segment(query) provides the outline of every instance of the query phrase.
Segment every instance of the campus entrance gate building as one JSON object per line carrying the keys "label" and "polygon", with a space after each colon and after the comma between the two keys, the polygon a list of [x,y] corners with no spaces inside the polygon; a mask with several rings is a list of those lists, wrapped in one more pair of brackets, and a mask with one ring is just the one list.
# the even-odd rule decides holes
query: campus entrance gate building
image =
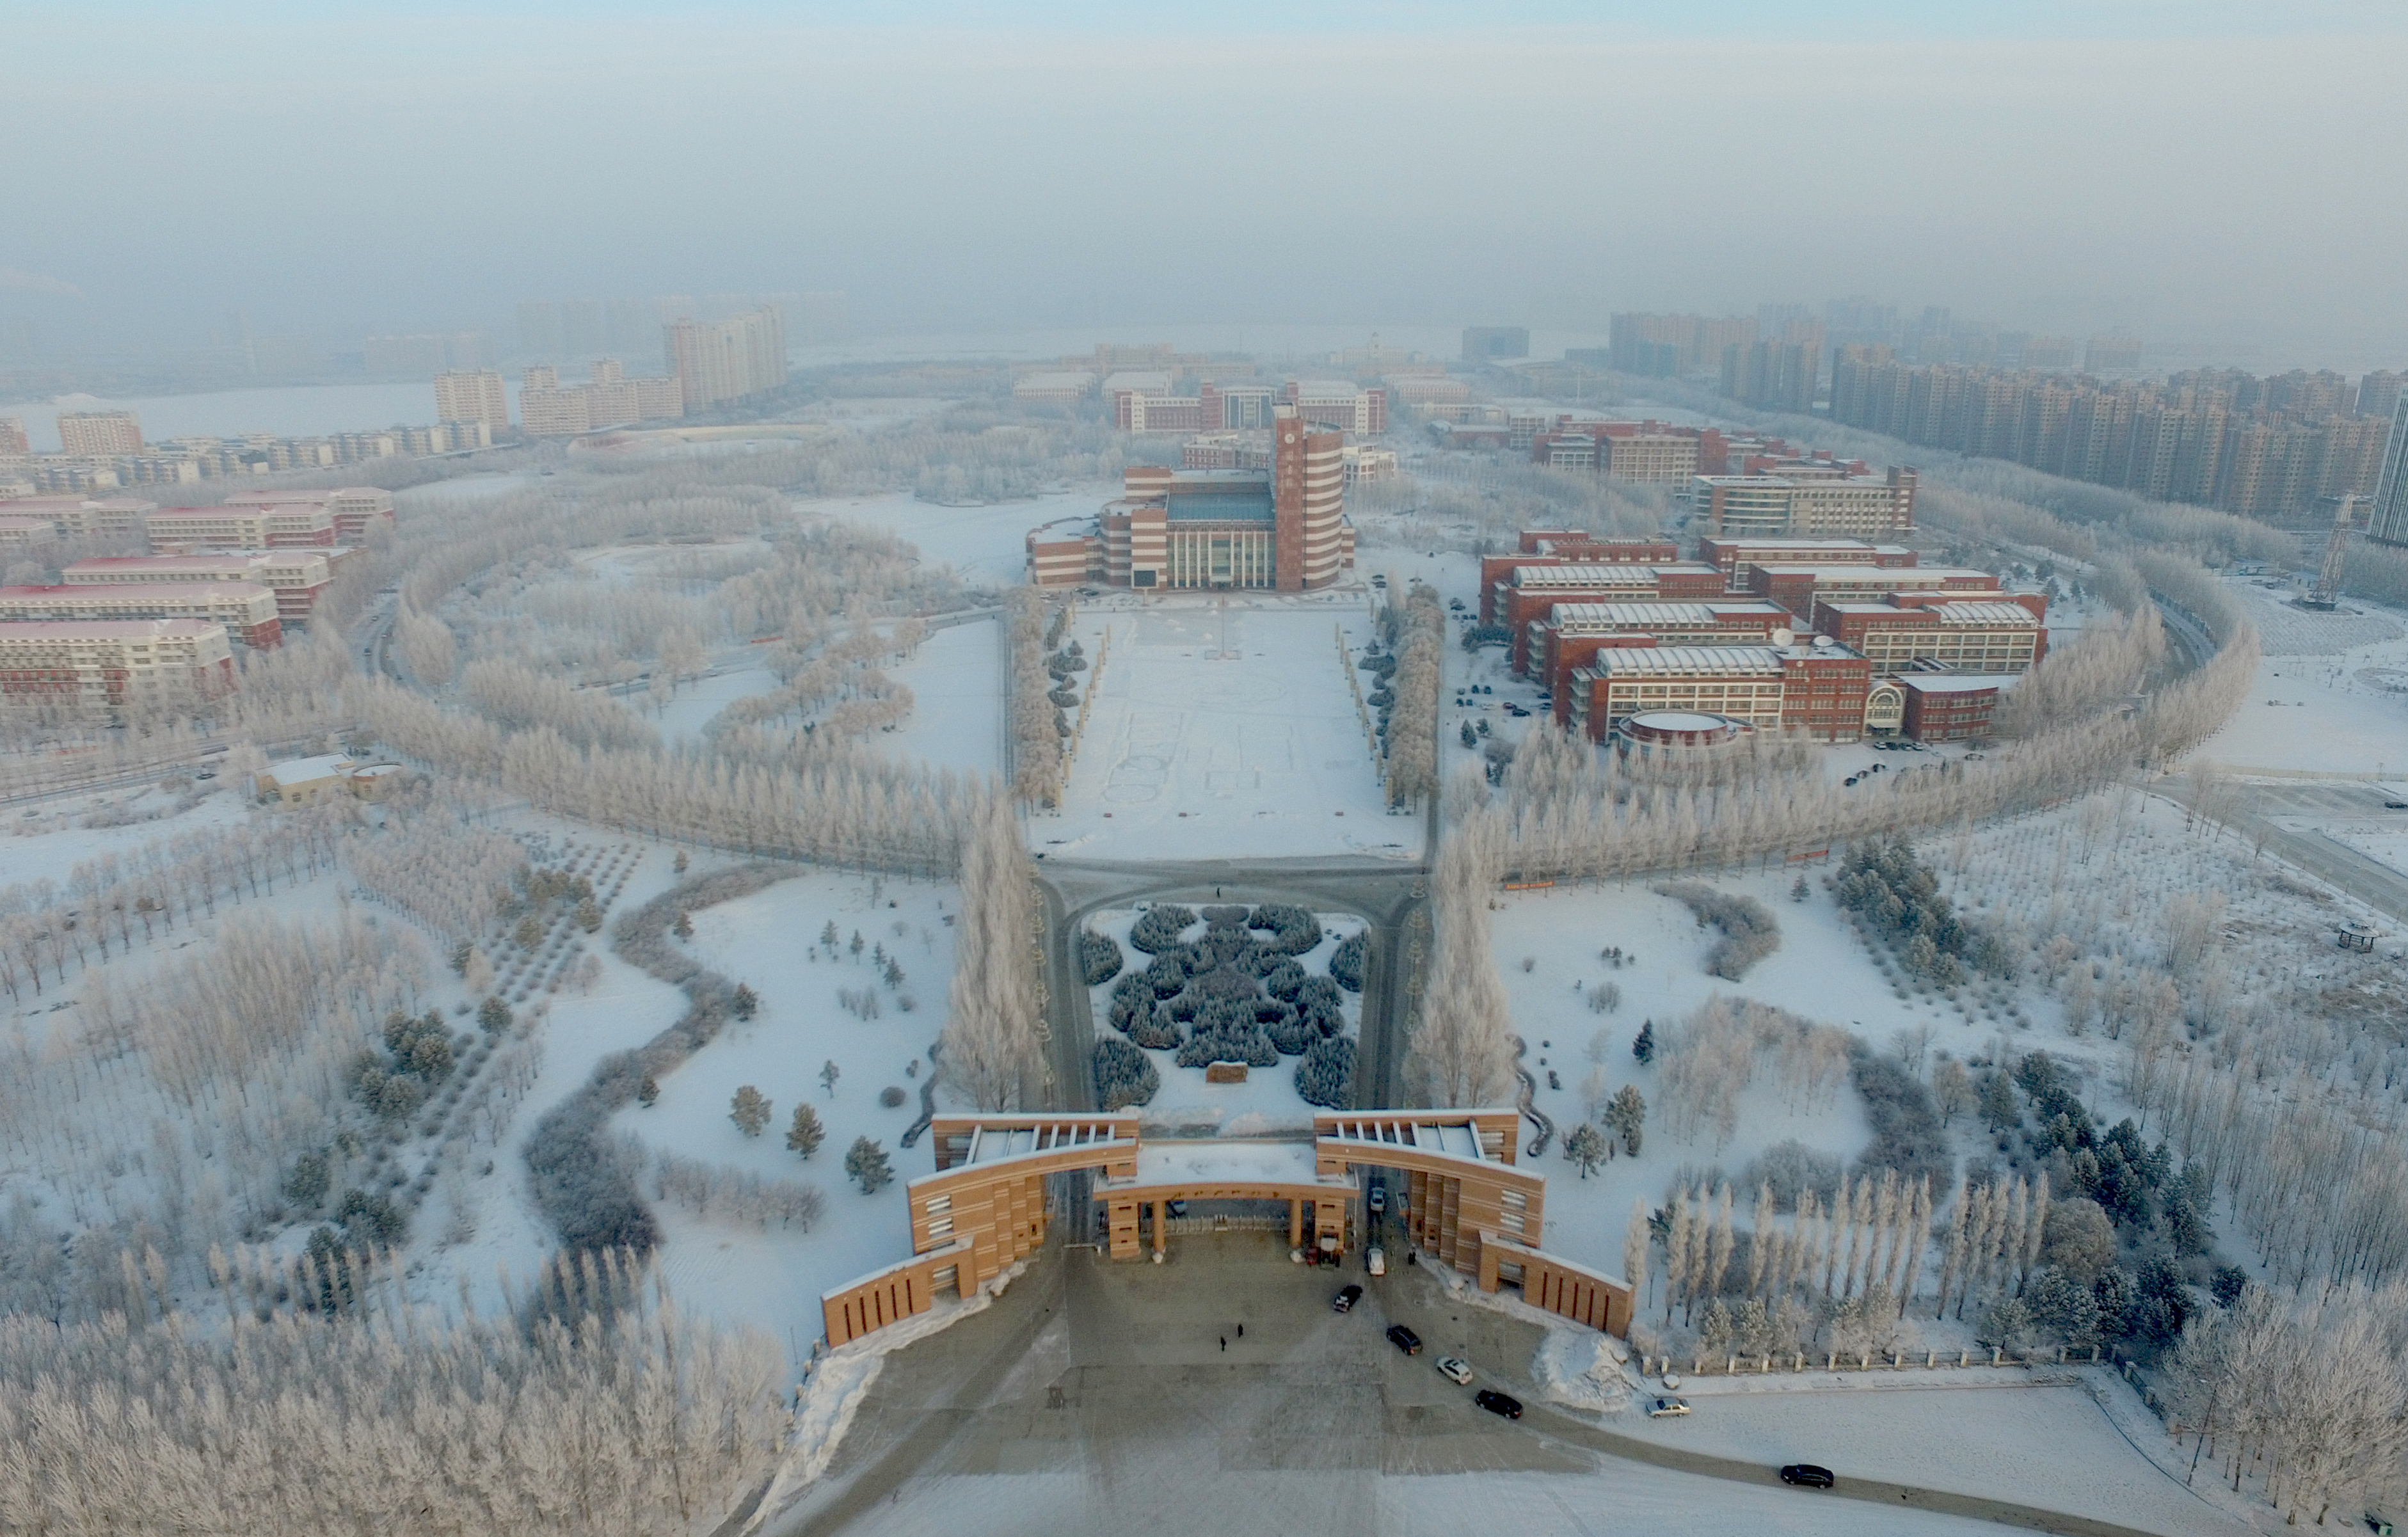
{"label": "campus entrance gate building", "polygon": [[1341,1255],[1359,1243],[1357,1206],[1366,1176],[1387,1179],[1411,1243],[1488,1291],[1517,1286],[1526,1301],[1610,1333],[1627,1330],[1632,1290],[1626,1282],[1540,1249],[1544,1221],[1544,1178],[1516,1167],[1514,1110],[1336,1111],[1316,1115],[1311,1139],[1143,1138],[1136,1113],[939,1116],[930,1125],[937,1171],[909,1184],[913,1257],[823,1296],[827,1343],[836,1346],[931,1308],[940,1295],[969,1296],[1042,1243],[1049,1218],[1045,1185],[1050,1176],[1084,1171],[1102,1211],[1106,1252],[1116,1261],[1143,1258],[1147,1225],[1157,1260],[1168,1249],[1169,1203],[1187,1200],[1285,1201],[1290,1248]]}

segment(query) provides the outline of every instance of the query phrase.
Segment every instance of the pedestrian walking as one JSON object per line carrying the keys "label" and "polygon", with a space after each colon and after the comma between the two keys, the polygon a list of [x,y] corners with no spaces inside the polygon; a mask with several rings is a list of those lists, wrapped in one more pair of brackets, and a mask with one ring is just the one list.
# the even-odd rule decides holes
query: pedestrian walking
{"label": "pedestrian walking", "polygon": [[1237,1334],[1239,1338],[1242,1339],[1244,1334],[1244,1327],[1242,1321],[1237,1328]]}
{"label": "pedestrian walking", "polygon": [[1227,1340],[1226,1336],[1219,1336],[1220,1349],[1225,1354],[1227,1347]]}

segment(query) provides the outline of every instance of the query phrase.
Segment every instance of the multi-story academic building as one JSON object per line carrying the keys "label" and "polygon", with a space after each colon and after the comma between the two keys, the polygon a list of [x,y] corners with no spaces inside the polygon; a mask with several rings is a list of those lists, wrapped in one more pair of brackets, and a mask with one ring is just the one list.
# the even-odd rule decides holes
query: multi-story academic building
{"label": "multi-story academic building", "polygon": [[66,584],[0,586],[0,622],[96,620],[203,619],[222,625],[231,639],[255,649],[269,649],[280,644],[280,622],[275,592],[257,582],[194,582],[189,583]]}
{"label": "multi-story academic building", "polygon": [[183,555],[98,557],[72,562],[62,570],[62,581],[68,585],[229,583],[257,583],[276,594],[280,622],[307,621],[319,595],[331,579],[331,567],[325,550],[306,550]]}
{"label": "multi-story academic building", "polygon": [[1647,646],[1603,649],[1570,673],[1566,725],[1602,743],[1613,726],[1632,715],[1670,713],[1717,716],[1757,730],[1798,730],[1821,742],[1858,740],[1868,729],[1895,728],[1903,711],[1895,685],[1874,682],[1868,659],[1824,637],[1806,643],[1783,646]]}
{"label": "multi-story academic building", "polygon": [[89,717],[104,716],[131,707],[186,708],[202,705],[234,691],[236,680],[229,644],[222,625],[199,619],[0,622],[0,706],[22,710],[51,710]]}
{"label": "multi-story academic building", "polygon": [[1829,474],[1698,475],[1690,480],[1689,500],[1701,531],[1710,535],[1769,538],[1842,537],[1870,539],[1911,531],[1914,526],[1915,470],[1893,466],[1883,476]]}
{"label": "multi-story academic building", "polygon": [[1907,604],[1816,601],[1813,611],[1814,629],[1865,654],[1877,674],[1887,675],[1936,667],[1952,671],[1989,674],[2018,674],[2028,671],[2046,655],[2047,632],[2039,616],[2026,602],[2007,599],[1913,602]]}
{"label": "multi-story academic building", "polygon": [[1298,592],[1328,586],[1354,559],[1353,528],[1343,515],[1344,471],[1340,433],[1312,428],[1293,406],[1282,405],[1271,429],[1271,466],[1266,470],[1174,470],[1166,467],[1133,467],[1125,471],[1125,494],[1091,523],[1049,524],[1029,534],[1026,544],[1032,582],[1039,585],[1073,585],[1082,582],[1144,590],[1262,589]]}

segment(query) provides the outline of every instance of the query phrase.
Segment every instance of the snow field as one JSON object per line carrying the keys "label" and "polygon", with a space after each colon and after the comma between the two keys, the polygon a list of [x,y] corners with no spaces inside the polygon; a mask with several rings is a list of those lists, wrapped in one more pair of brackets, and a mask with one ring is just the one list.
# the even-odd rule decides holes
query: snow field
{"label": "snow field", "polygon": [[1919,1486],[2038,1507],[2173,1534],[2237,1533],[2247,1529],[2141,1455],[2086,1389],[2073,1386],[1811,1389],[1812,1377],[1767,1379],[1795,1386],[1787,1391],[1691,1393],[1692,1415],[1662,1422],[1633,1414],[1619,1418],[1615,1429],[1671,1446],[1770,1465],[1811,1460],[1832,1468],[1843,1481],[1853,1476]]}
{"label": "snow field", "polygon": [[2196,755],[2245,773],[2249,768],[2408,774],[2408,636],[2397,612],[2353,599],[2350,614],[2319,614],[2295,609],[2251,584],[2232,583],[2263,635],[2265,652],[2248,696],[2231,720],[2200,747]]}
{"label": "snow field", "polygon": [[1119,484],[1099,481],[1074,485],[1027,500],[977,507],[948,507],[923,501],[908,491],[875,496],[796,500],[797,513],[824,515],[874,526],[916,543],[930,565],[951,565],[967,584],[1010,586],[1025,582],[1026,533],[1039,525],[1066,517],[1093,514],[1106,502],[1120,495]]}
{"label": "snow field", "polygon": [[[777,678],[753,656],[723,657],[722,665],[708,675],[681,686],[666,709],[646,712],[669,746],[683,746],[695,740],[723,709],[738,699],[769,693],[779,686]],[[624,697],[631,708],[640,707],[641,695]]]}
{"label": "snow field", "polygon": [[862,741],[890,756],[976,775],[995,775],[1001,771],[1002,702],[1001,624],[991,618],[931,629],[911,657],[885,668],[888,676],[911,690],[915,700],[910,719],[891,734],[869,734]]}
{"label": "snow field", "polygon": [[[902,1148],[899,1136],[921,1116],[921,1090],[933,1070],[925,1054],[943,1027],[953,961],[956,887],[805,871],[753,895],[693,912],[693,951],[705,965],[755,990],[761,1006],[752,1021],[731,1021],[720,1036],[660,1080],[657,1104],[621,1110],[611,1129],[638,1136],[647,1149],[775,1180],[818,1186],[824,1214],[806,1228],[720,1210],[707,1215],[666,1199],[649,1171],[639,1183],[666,1236],[662,1264],[681,1306],[730,1324],[755,1324],[789,1343],[796,1370],[821,1330],[821,1294],[910,1254],[907,1181],[932,1170],[928,1147]],[[874,1195],[864,1195],[842,1169],[847,1150],[859,1135],[883,1145],[896,1179]],[[728,1118],[732,1098],[741,1085],[752,1085],[771,1101],[771,1120],[758,1137],[745,1137]],[[796,1105],[814,1108],[826,1136],[807,1160],[787,1150],[784,1139]],[[857,930],[863,937],[863,956],[814,955],[824,924],[835,921],[844,945]],[[906,972],[900,990],[880,982],[869,955],[882,943]],[[838,989],[877,994],[880,1016],[865,1021],[838,1002]],[[906,1091],[902,1106],[882,1107],[878,1094],[890,1085]],[[840,1070],[832,1094],[819,1081],[823,1063],[833,1060]]]}
{"label": "snow field", "polygon": [[[1132,598],[1081,608],[1071,630],[1092,666],[1084,679],[1086,719],[1060,814],[1031,819],[1029,839],[1039,851],[1094,858],[1229,858],[1353,854],[1405,858],[1421,849],[1421,817],[1390,815],[1347,679],[1349,667],[1374,632],[1358,597],[1333,594],[1287,599]],[[1337,638],[1342,629],[1351,656],[1341,663]]]}
{"label": "snow field", "polygon": [[[1178,1067],[1175,1048],[1146,1051],[1160,1075],[1160,1089],[1141,1112],[1147,1129],[1211,1126],[1231,1136],[1309,1128],[1320,1108],[1306,1101],[1296,1092],[1294,1079],[1297,1057],[1283,1056],[1277,1068],[1253,1069],[1243,1084],[1208,1084],[1204,1069]],[[1128,936],[1142,910],[1117,908],[1090,914],[1082,927],[1118,941],[1125,955],[1123,971],[1090,990],[1095,1040],[1128,1039],[1110,1024],[1111,988],[1129,970],[1141,970],[1153,957],[1129,946]],[[1296,957],[1309,975],[1327,975],[1329,957],[1339,944],[1369,927],[1360,917],[1346,913],[1317,913],[1325,936],[1313,949]],[[1360,993],[1340,990],[1347,1035],[1359,1041],[1362,1003]],[[1205,931],[1201,919],[1182,934],[1191,942]]]}
{"label": "snow field", "polygon": [[[413,1280],[413,1300],[449,1307],[460,1281],[466,1281],[480,1311],[490,1314],[505,1307],[501,1274],[523,1287],[558,1246],[555,1232],[530,1199],[520,1144],[542,1115],[588,1082],[596,1063],[609,1054],[640,1047],[683,1014],[684,994],[618,957],[608,945],[609,924],[588,944],[586,953],[598,957],[598,976],[590,990],[566,989],[548,998],[539,1019],[528,1024],[534,1003],[517,1005],[523,1029],[537,1047],[538,1071],[511,1115],[499,1145],[475,1145],[437,1180],[436,1194],[412,1223],[411,1256],[425,1266]],[[597,837],[591,827],[555,818],[522,816],[508,826],[514,830],[615,847],[626,841],[633,861],[624,891],[608,911],[612,920],[684,879],[674,872],[672,849],[647,840]],[[689,874],[712,868],[707,855]]]}
{"label": "snow field", "polygon": [[1150,1461],[1141,1485],[1128,1483],[1125,1469],[1098,1467],[1061,1472],[929,1474],[909,1479],[891,1501],[868,1507],[846,1528],[868,1537],[947,1537],[968,1529],[994,1537],[1100,1537],[1127,1530],[1133,1499],[1147,1501],[1146,1530],[1161,1537],[1221,1537],[1231,1530],[1232,1511],[1284,1512],[1299,1530],[1376,1531],[1387,1537],[1457,1537],[1465,1531],[1531,1531],[1602,1537],[1607,1533],[1741,1530],[1770,1537],[1974,1537],[2000,1530],[1986,1523],[1815,1496],[1809,1492],[1713,1480],[1600,1457],[1585,1471],[1424,1474],[1371,1469],[1232,1470],[1201,1458],[1182,1466]]}
{"label": "snow field", "polygon": [[[113,851],[122,855],[153,840],[167,840],[195,829],[232,826],[246,819],[245,794],[222,774],[221,779],[194,787],[211,791],[187,811],[176,812],[179,797],[151,785],[93,796],[60,797],[0,813],[0,885],[31,884],[47,879],[64,888],[76,865]],[[136,819],[117,826],[86,826],[85,821],[96,817],[110,821],[121,815]]]}
{"label": "snow field", "polygon": [[[1625,1228],[1634,1199],[1662,1205],[1679,1171],[1719,1167],[1736,1182],[1750,1158],[1789,1138],[1850,1163],[1872,1136],[1852,1088],[1843,1084],[1819,1107],[1792,1103],[1767,1061],[1740,1099],[1736,1134],[1719,1148],[1711,1125],[1684,1141],[1667,1134],[1656,1067],[1638,1064],[1629,1049],[1644,1020],[1654,1020],[1656,1040],[1713,996],[1760,1001],[1851,1030],[1881,1050],[1898,1030],[1928,1025],[1938,1046],[1966,1056],[1990,1038],[1944,1008],[1897,999],[1819,883],[1828,867],[1814,867],[1807,903],[1787,899],[1795,871],[1701,878],[1718,889],[1754,897],[1770,910],[1782,927],[1782,947],[1736,983],[1707,975],[1702,961],[1720,931],[1699,927],[1686,906],[1646,889],[1649,883],[1502,893],[1492,919],[1492,943],[1517,1031],[1527,1044],[1522,1065],[1538,1080],[1534,1104],[1555,1122],[1556,1137],[1534,1166],[1548,1177],[1545,1247],[1580,1262],[1619,1274]],[[1584,1119],[1584,1088],[1593,1065],[1602,1066],[1608,1091],[1634,1083],[1649,1103],[1641,1156],[1619,1155],[1586,1180],[1561,1158],[1561,1137]],[[1621,989],[1621,1004],[1610,1013],[1592,1011],[1585,989],[1604,982]],[[1615,945],[1635,961],[1614,970],[1598,954]],[[1590,1044],[1602,1032],[1602,1062],[1592,1064]],[[1526,1119],[1521,1133],[1526,1150],[1535,1133]],[[1548,1086],[1549,1069],[1560,1075],[1561,1089]]]}

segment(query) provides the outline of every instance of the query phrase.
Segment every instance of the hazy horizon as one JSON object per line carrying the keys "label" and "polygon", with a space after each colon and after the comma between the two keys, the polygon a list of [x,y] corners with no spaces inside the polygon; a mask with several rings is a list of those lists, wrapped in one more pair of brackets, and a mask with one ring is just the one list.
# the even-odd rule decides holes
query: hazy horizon
{"label": "hazy horizon", "polygon": [[2408,131],[2384,106],[2408,46],[2397,11],[2369,4],[2304,5],[2270,18],[2222,6],[2027,7],[2011,19],[1875,3],[1825,7],[1811,24],[1774,6],[1515,7],[1472,23],[1433,7],[1240,7],[1167,26],[1096,7],[939,7],[858,23],[838,7],[716,7],[690,21],[533,3],[480,13],[243,7],[238,20],[144,4],[18,14],[0,75],[0,124],[16,151],[0,174],[16,216],[0,236],[0,314],[93,343],[197,346],[239,309],[256,333],[306,333],[338,350],[369,334],[482,326],[509,352],[517,299],[840,289],[861,331],[957,335],[1065,328],[1124,335],[1208,326],[1442,327],[1493,322],[1585,333],[1622,309],[1731,311],[1853,294],[2074,337],[2112,328],[2266,368],[2408,364],[2408,206],[2397,195]]}

